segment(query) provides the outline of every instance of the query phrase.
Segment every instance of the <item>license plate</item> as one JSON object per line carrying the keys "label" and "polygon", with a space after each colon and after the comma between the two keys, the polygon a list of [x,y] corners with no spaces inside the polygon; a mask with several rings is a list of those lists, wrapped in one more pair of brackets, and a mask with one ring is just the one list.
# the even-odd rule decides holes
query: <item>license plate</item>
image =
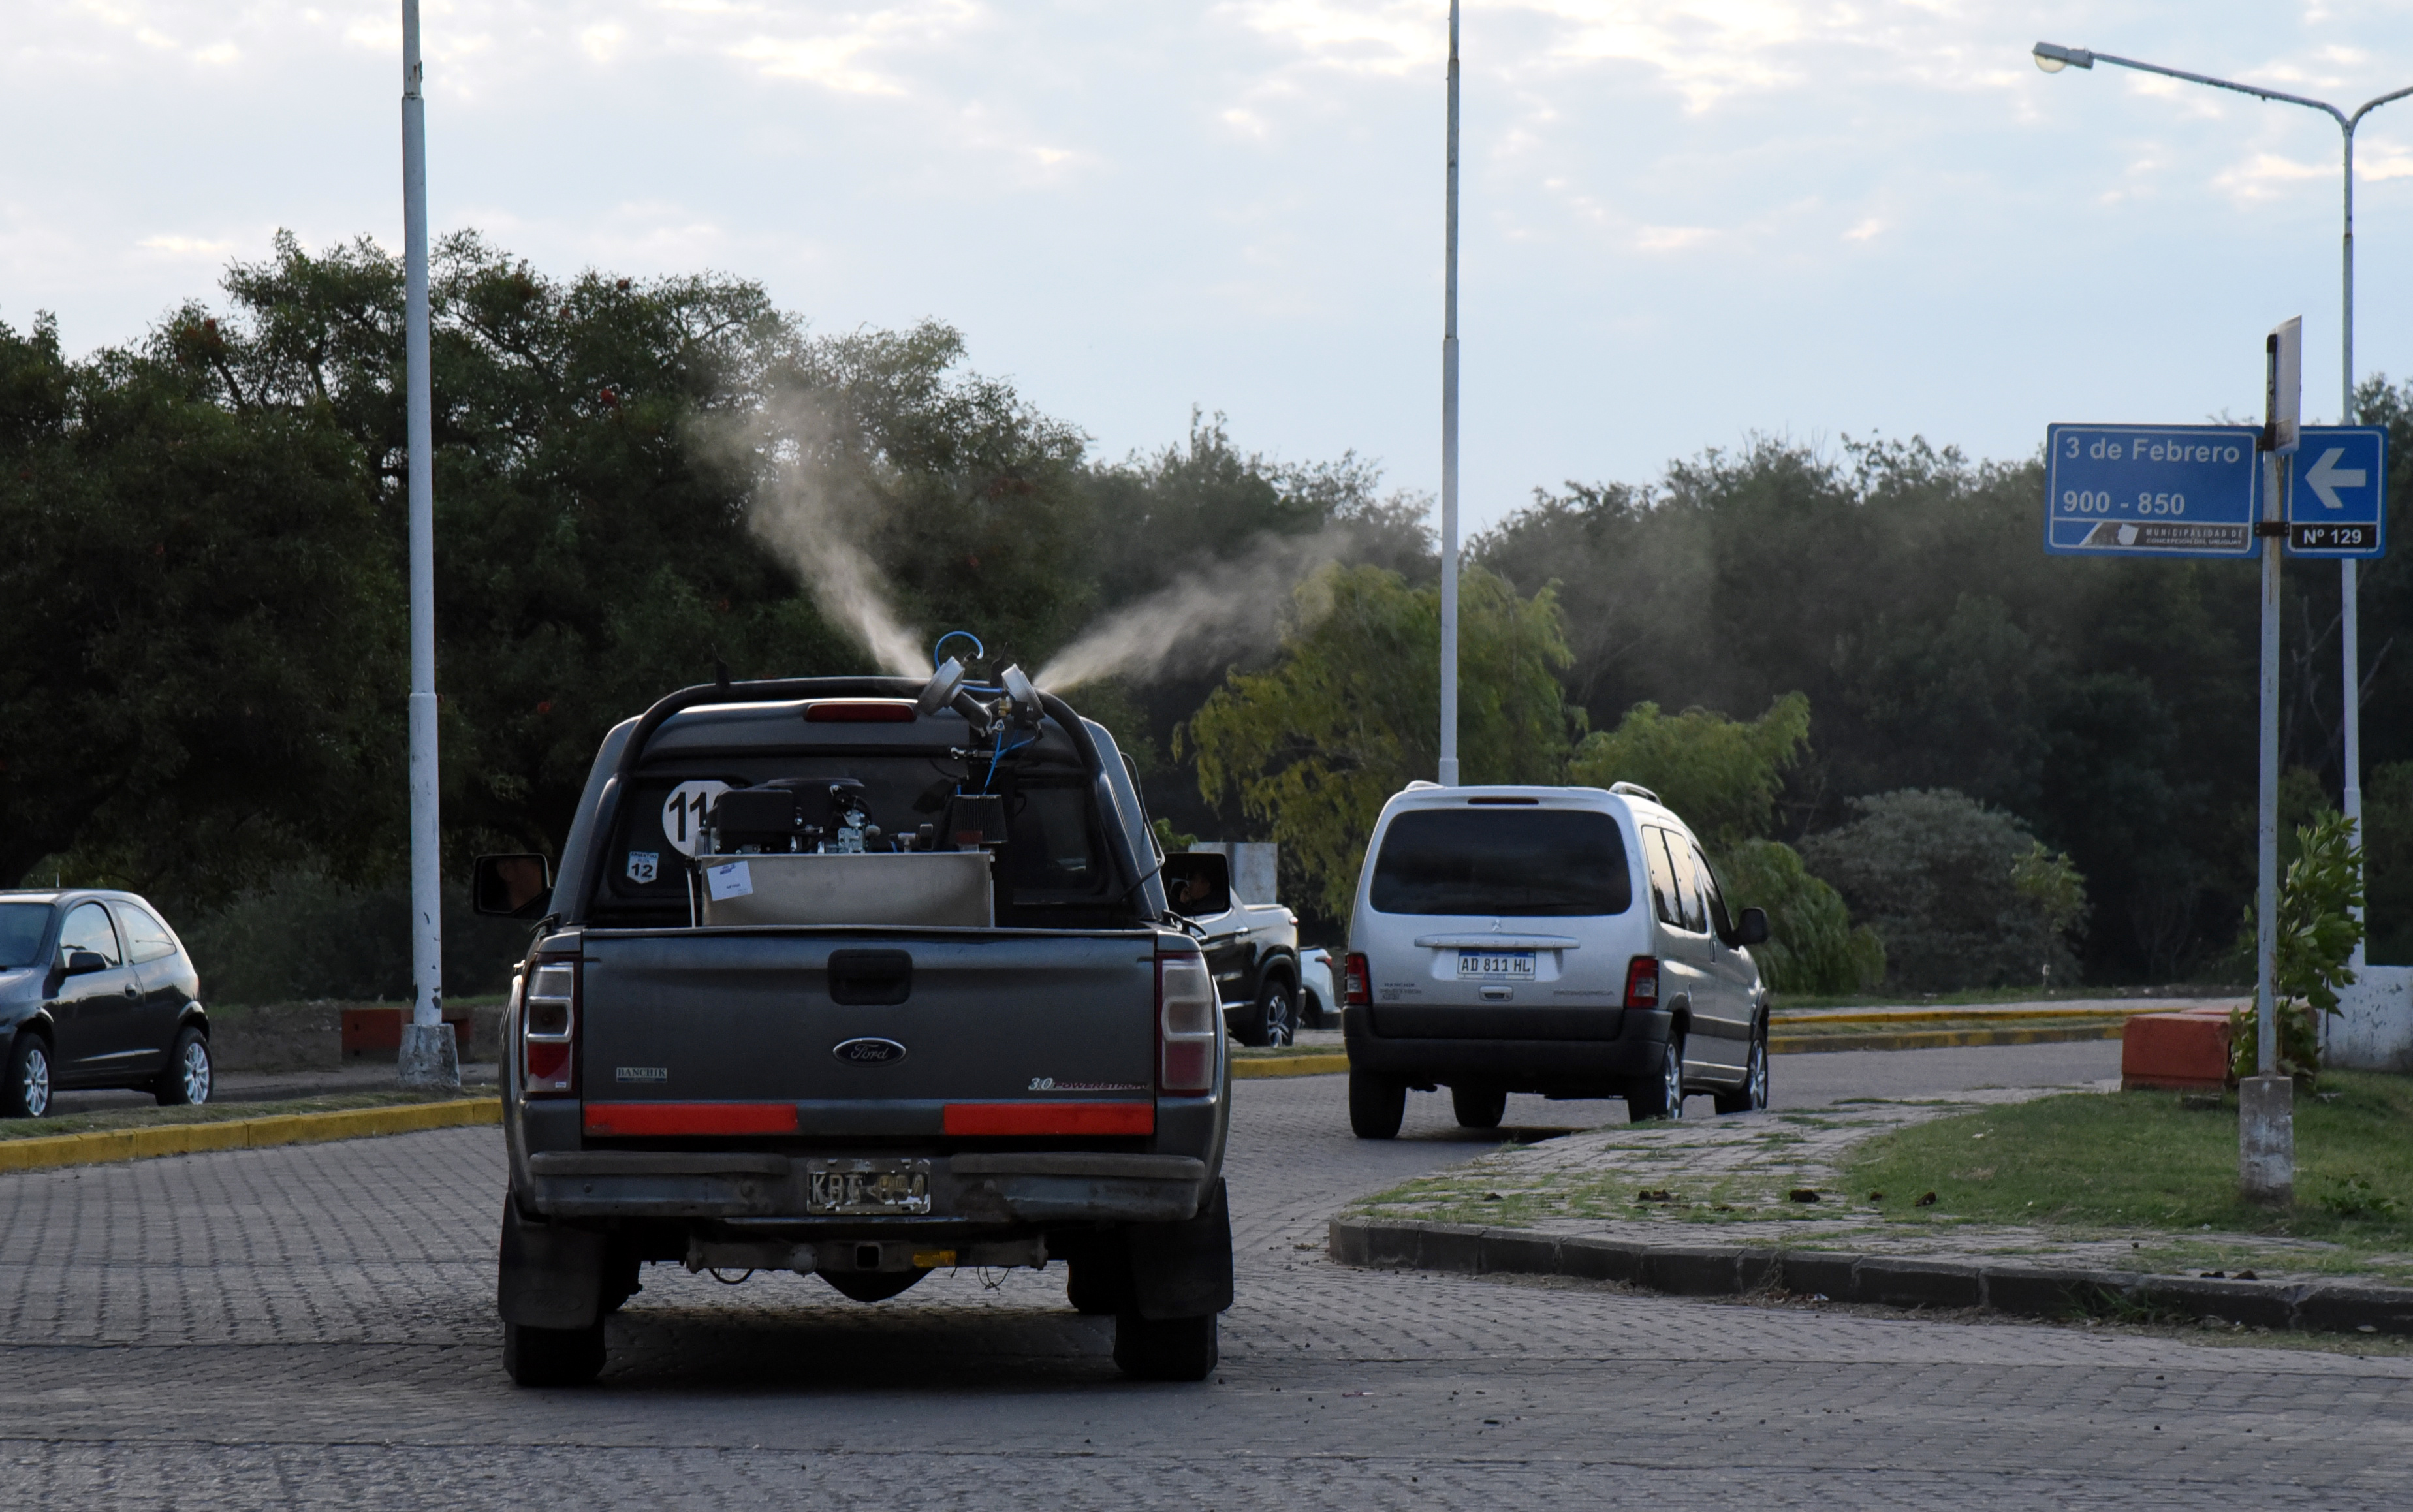
{"label": "license plate", "polygon": [[928,1162],[854,1160],[812,1163],[808,1167],[807,1203],[809,1213],[854,1216],[898,1215],[926,1215],[932,1210]]}
{"label": "license plate", "polygon": [[1458,953],[1458,976],[1462,979],[1504,980],[1533,980],[1535,973],[1535,956],[1533,952],[1485,952],[1462,950]]}

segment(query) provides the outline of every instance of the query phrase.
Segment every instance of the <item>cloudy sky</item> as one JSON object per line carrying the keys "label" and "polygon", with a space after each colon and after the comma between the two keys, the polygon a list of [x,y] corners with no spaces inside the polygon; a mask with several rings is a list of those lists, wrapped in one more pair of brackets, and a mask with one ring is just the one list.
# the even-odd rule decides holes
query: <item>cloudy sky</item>
{"label": "cloudy sky", "polygon": [[[2306,319],[2306,415],[2337,412],[2339,131],[2325,116],[2103,67],[2046,77],[2026,55],[2039,37],[2354,104],[2413,82],[2413,4],[2151,0],[2023,5],[1917,0],[1470,0],[1464,25],[1464,472],[1469,523],[1489,521],[1561,479],[1647,481],[1670,460],[1768,432],[1831,446],[1843,436],[1919,434],[1987,457],[2027,456],[2051,420],[2184,422],[2258,408],[2260,334],[2289,314]],[[547,269],[742,274],[823,331],[940,317],[966,331],[974,359],[1118,453],[1178,437],[1193,404],[1227,412],[1239,443],[1301,460],[1357,449],[1408,488],[1437,485],[1444,0],[426,0],[432,213],[438,230],[473,226]],[[8,0],[0,30],[0,319],[20,328],[48,308],[76,350],[126,340],[287,226],[313,245],[362,233],[399,245],[398,0]],[[2413,98],[2375,113],[2361,141],[2359,367],[2413,378]]]}

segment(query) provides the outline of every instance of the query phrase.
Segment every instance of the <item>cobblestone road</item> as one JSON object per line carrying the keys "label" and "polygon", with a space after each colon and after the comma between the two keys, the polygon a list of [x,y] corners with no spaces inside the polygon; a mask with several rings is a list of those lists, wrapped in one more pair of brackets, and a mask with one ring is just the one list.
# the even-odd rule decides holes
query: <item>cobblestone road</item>
{"label": "cobblestone road", "polygon": [[[0,1506],[838,1505],[1586,1506],[2406,1506],[2413,1493],[2413,1359],[2211,1347],[2155,1338],[1674,1300],[1606,1289],[1341,1269],[1321,1257],[1324,1218],[1348,1197],[1482,1148],[1448,1124],[1443,1097],[1412,1097],[1408,1138],[1373,1146],[1348,1137],[1339,1077],[1240,1083],[1231,1175],[1241,1280],[1217,1382],[1192,1386],[1128,1385],[1111,1369],[1109,1329],[1063,1307],[1059,1274],[938,1277],[901,1297],[866,1308],[805,1277],[761,1277],[734,1289],[660,1267],[613,1328],[614,1363],[596,1390],[519,1393],[501,1375],[490,1286],[501,1164],[492,1129],[0,1177]],[[1567,1123],[1570,1109],[1518,1098],[1509,1121]]]}

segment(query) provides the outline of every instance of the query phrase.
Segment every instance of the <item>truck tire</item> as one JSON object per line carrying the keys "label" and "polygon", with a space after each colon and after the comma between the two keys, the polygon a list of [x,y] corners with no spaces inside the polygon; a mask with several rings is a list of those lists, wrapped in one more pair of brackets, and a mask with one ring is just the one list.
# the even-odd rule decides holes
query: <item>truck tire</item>
{"label": "truck tire", "polygon": [[1507,1094],[1505,1090],[1452,1086],[1451,1090],[1453,1107],[1457,1121],[1462,1128],[1482,1130],[1496,1129],[1503,1119]]}
{"label": "truck tire", "polygon": [[211,1095],[214,1070],[208,1041],[195,1027],[186,1026],[175,1036],[168,1060],[152,1090],[158,1104],[165,1106],[204,1104]]}
{"label": "truck tire", "polygon": [[1368,1139],[1388,1139],[1396,1137],[1403,1120],[1406,1089],[1403,1083],[1390,1080],[1353,1066],[1349,1074],[1349,1108],[1351,1126],[1355,1136]]}
{"label": "truck tire", "polygon": [[1067,1301],[1081,1314],[1090,1316],[1118,1315],[1131,1307],[1131,1282],[1128,1259],[1118,1243],[1067,1261]]}
{"label": "truck tire", "polygon": [[1114,1349],[1115,1363],[1126,1374],[1140,1380],[1192,1382],[1203,1381],[1215,1368],[1219,1359],[1219,1334],[1217,1314],[1150,1321],[1132,1311],[1118,1315]]}
{"label": "truck tire", "polygon": [[1682,1040],[1672,1036],[1665,1045],[1657,1073],[1629,1085],[1626,1093],[1629,1122],[1660,1119],[1680,1119],[1682,1104],[1681,1074]]}
{"label": "truck tire", "polygon": [[586,1328],[564,1329],[541,1328],[505,1322],[504,1367],[514,1385],[524,1387],[576,1386],[591,1384],[601,1372],[606,1357],[603,1326],[600,1323]]}
{"label": "truck tire", "polygon": [[50,1107],[52,1093],[52,1073],[49,1043],[32,1030],[22,1030],[17,1034],[7,1060],[4,1083],[0,1083],[0,1116],[13,1119],[44,1117]]}
{"label": "truck tire", "polygon": [[1279,976],[1267,976],[1262,985],[1254,1006],[1245,1020],[1239,1038],[1243,1044],[1251,1047],[1281,1047],[1295,1043],[1297,1019],[1296,1000],[1288,983]]}

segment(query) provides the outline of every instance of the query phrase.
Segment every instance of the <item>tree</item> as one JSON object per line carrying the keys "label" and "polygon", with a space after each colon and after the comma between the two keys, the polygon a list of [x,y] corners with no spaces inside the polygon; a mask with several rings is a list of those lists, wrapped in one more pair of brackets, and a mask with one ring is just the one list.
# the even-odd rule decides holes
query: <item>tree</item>
{"label": "tree", "polygon": [[1695,706],[1671,718],[1648,700],[1629,709],[1614,731],[1594,731],[1577,746],[1568,770],[1570,781],[1605,788],[1617,781],[1631,781],[1651,790],[1713,849],[1725,849],[1769,832],[1785,772],[1808,750],[1809,699],[1797,692],[1777,699],[1760,718],[1747,724]]}
{"label": "tree", "polygon": [[1751,950],[1765,983],[1773,992],[1828,995],[1873,991],[1885,979],[1887,956],[1883,942],[1868,926],[1853,926],[1846,905],[1834,888],[1808,872],[1799,852],[1779,840],[1743,840],[1722,852],[1716,863],[1731,908],[1760,907],[1769,916],[1769,939]]}
{"label": "tree", "polygon": [[2065,856],[2045,855],[2020,820],[1952,790],[1907,790],[1852,801],[1858,816],[1850,824],[1805,839],[1801,852],[1811,869],[1835,885],[1853,912],[1883,940],[1890,978],[1899,986],[1922,992],[2030,983],[2073,985],[2078,978],[2066,934],[2083,918],[2083,881]]}
{"label": "tree", "polygon": [[[1397,573],[1362,566],[1327,568],[1298,590],[1296,624],[1270,669],[1231,674],[1186,726],[1180,737],[1195,752],[1201,790],[1210,802],[1235,795],[1247,814],[1265,821],[1327,914],[1345,919],[1351,908],[1368,836],[1384,802],[1413,779],[1430,776],[1438,758],[1439,594],[1436,587],[1412,587]],[[1521,598],[1505,582],[1477,568],[1460,577],[1460,761],[1463,778],[1472,783],[1556,783],[1563,772],[1572,727],[1556,676],[1569,660],[1551,592]]]}
{"label": "tree", "polygon": [[[2278,1063],[2272,1069],[2309,1087],[2318,1067],[2318,1015],[2341,1013],[2337,989],[2357,980],[2348,964],[2364,930],[2356,912],[2364,902],[2361,850],[2356,843],[2354,823],[2332,808],[2294,831],[2297,855],[2287,864],[2281,886],[2273,960]],[[2231,1013],[2231,1078],[2256,1074],[2258,1059],[2259,1001]],[[2249,904],[2243,924],[2240,950],[2258,952],[2256,910]]]}

